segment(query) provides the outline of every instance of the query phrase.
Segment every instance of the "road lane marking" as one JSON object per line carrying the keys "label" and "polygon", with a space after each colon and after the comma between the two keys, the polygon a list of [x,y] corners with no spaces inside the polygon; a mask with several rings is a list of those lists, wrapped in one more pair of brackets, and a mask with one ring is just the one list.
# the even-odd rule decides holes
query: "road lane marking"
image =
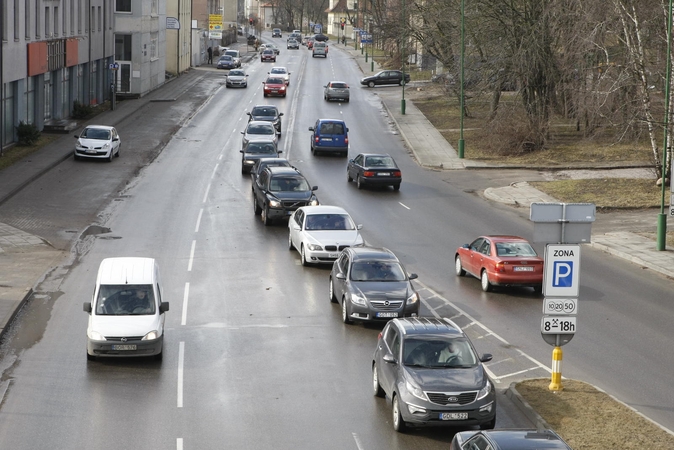
{"label": "road lane marking", "polygon": [[[292,147],[293,137],[294,133],[292,133],[295,121],[295,117],[297,117],[297,111],[299,103],[298,99],[300,94],[301,89],[295,88],[291,97],[291,107],[288,115],[289,119],[286,124],[286,130],[283,151],[284,149],[286,159],[290,160],[290,154]],[[296,78],[294,86],[299,87],[303,78],[303,74],[306,66],[306,59],[303,59],[298,70],[299,74]]]}
{"label": "road lane marking", "polygon": [[184,365],[184,341],[179,342],[179,352],[178,371],[177,394],[177,408],[183,408],[183,387]]}
{"label": "road lane marking", "polygon": [[199,212],[197,221],[195,229],[195,233],[198,233],[200,227],[200,223],[202,218],[203,210],[203,208],[201,208]]}
{"label": "road lane marking", "polygon": [[193,240],[191,248],[189,260],[188,265],[188,272],[192,270],[193,261],[194,257],[196,242],[196,240]]}
{"label": "road lane marking", "polygon": [[183,439],[181,438],[177,438],[176,445],[176,450],[183,450]]}
{"label": "road lane marking", "polygon": [[207,186],[202,203],[206,203],[208,196],[209,191],[211,186],[210,183]]}
{"label": "road lane marking", "polygon": [[411,208],[410,208],[404,204],[400,202],[399,203],[400,205],[409,210],[411,210]]}
{"label": "road lane marking", "polygon": [[181,325],[186,325],[186,321],[187,309],[189,294],[189,289],[190,283],[186,281],[185,285],[183,301],[183,308],[182,312]]}
{"label": "road lane marking", "polygon": [[352,433],[352,435],[359,450],[364,450],[364,448],[361,442],[360,441],[359,437],[356,433]]}
{"label": "road lane marking", "polygon": [[214,168],[212,173],[211,178],[212,180],[215,176],[216,172],[219,165],[217,162]]}

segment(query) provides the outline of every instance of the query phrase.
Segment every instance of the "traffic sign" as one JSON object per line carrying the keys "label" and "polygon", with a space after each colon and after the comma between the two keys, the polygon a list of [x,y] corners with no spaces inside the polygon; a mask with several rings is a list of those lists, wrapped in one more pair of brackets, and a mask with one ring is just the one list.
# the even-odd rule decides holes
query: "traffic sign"
{"label": "traffic sign", "polygon": [[556,315],[572,315],[577,313],[578,302],[578,298],[545,298],[543,304],[543,314]]}
{"label": "traffic sign", "polygon": [[541,324],[541,334],[575,334],[577,325],[576,320],[576,316],[543,316]]}
{"label": "traffic sign", "polygon": [[543,289],[545,297],[578,297],[579,291],[580,255],[580,245],[576,244],[556,244],[558,245],[546,244],[545,265]]}
{"label": "traffic sign", "polygon": [[112,70],[118,70],[119,68],[119,64],[117,63],[113,63],[109,64],[109,69]]}

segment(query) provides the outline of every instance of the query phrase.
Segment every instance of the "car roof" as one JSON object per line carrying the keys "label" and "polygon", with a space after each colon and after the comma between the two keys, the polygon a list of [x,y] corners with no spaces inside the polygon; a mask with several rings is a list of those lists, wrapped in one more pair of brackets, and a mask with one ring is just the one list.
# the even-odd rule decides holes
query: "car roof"
{"label": "car roof", "polygon": [[139,257],[114,257],[103,259],[100,265],[97,277],[98,284],[153,284],[155,280],[155,261],[153,258]]}
{"label": "car roof", "polygon": [[[568,450],[570,448],[557,433],[549,429],[543,429],[539,430],[533,429],[511,430],[503,429],[496,430],[484,430],[479,432],[487,437],[496,444],[496,450],[544,450],[561,449]],[[462,432],[462,438],[468,439],[478,432]]]}
{"label": "car roof", "polygon": [[342,120],[340,119],[318,119],[318,122],[323,123],[344,123],[342,124],[346,123]]}
{"label": "car roof", "polygon": [[306,215],[325,214],[349,214],[346,210],[342,208],[337,206],[327,205],[317,205],[315,206],[307,206],[299,208],[305,211]]}
{"label": "car roof", "polygon": [[269,171],[271,176],[279,175],[304,176],[297,169],[293,167],[275,166],[265,167],[265,170]]}
{"label": "car roof", "polygon": [[281,78],[277,76],[271,76],[266,79],[265,83],[276,84],[285,84],[284,80]]}
{"label": "car roof", "polygon": [[513,235],[483,235],[482,237],[490,240],[496,242],[496,241],[500,242],[509,241],[524,241],[528,242],[527,240],[521,237]]}
{"label": "car roof", "polygon": [[263,105],[254,105],[251,109],[251,111],[257,108],[265,108],[272,109],[278,111],[278,107],[275,105],[271,105],[265,104]]}
{"label": "car roof", "polygon": [[254,125],[260,125],[269,126],[273,127],[273,124],[269,121],[256,121],[254,120],[247,123],[247,128]]}
{"label": "car roof", "polygon": [[361,155],[365,157],[391,157],[390,154],[378,153],[361,153],[356,156],[360,156]]}
{"label": "car roof", "polygon": [[344,250],[350,253],[352,257],[352,261],[361,260],[379,260],[398,261],[398,258],[389,249],[382,247],[349,247]]}
{"label": "car roof", "polygon": [[279,162],[280,163],[289,163],[289,161],[285,158],[274,157],[272,158],[261,158],[256,161],[256,164],[262,164]]}
{"label": "car roof", "polygon": [[260,145],[271,144],[277,147],[277,143],[273,140],[261,139],[259,140],[250,141],[246,144],[246,148],[247,147],[251,145]]}
{"label": "car roof", "polygon": [[279,70],[285,70],[287,73],[287,68],[283,66],[275,66],[271,68],[270,71],[273,70],[277,69],[277,70],[281,69]]}
{"label": "car roof", "polygon": [[464,334],[460,327],[450,320],[446,318],[424,317],[413,318],[401,318],[393,319],[393,321],[402,331],[406,335],[439,335],[455,337],[463,337]]}
{"label": "car roof", "polygon": [[115,127],[104,125],[88,125],[84,128],[86,129],[93,128],[109,130],[111,130]]}

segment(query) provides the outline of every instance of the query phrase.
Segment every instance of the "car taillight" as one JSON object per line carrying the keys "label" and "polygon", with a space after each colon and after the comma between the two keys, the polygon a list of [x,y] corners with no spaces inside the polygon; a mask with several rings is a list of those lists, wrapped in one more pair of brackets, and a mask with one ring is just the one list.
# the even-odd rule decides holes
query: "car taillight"
{"label": "car taillight", "polygon": [[399,171],[393,171],[392,174],[393,172],[393,176],[397,177],[401,177],[401,172]]}
{"label": "car taillight", "polygon": [[345,137],[344,141],[346,142],[344,143],[348,145],[348,137]]}
{"label": "car taillight", "polygon": [[315,142],[319,142],[319,137],[317,134],[314,139]]}
{"label": "car taillight", "polygon": [[381,340],[383,333],[384,332],[379,332],[378,336],[378,340]]}
{"label": "car taillight", "polygon": [[504,272],[505,270],[505,264],[502,262],[500,262],[495,264],[495,271],[498,272]]}
{"label": "car taillight", "polygon": [[365,177],[370,177],[375,176],[375,172],[371,171],[364,171],[363,174]]}

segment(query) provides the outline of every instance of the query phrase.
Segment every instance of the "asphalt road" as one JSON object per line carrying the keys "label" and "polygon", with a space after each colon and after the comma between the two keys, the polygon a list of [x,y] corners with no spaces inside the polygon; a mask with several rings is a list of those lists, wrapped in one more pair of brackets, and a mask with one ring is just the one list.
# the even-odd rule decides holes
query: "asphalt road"
{"label": "asphalt road", "polygon": [[[305,48],[291,52],[282,47],[278,63],[293,72],[288,98],[262,99],[261,83],[271,63],[250,62],[248,90],[218,89],[219,81],[206,76],[183,100],[132,116],[119,130],[124,140],[121,157],[111,164],[67,161],[0,207],[0,215],[66,249],[90,224],[98,224],[81,238],[71,259],[48,280],[54,287],[49,295],[32,302],[21,314],[11,337],[2,349],[3,380],[10,380],[0,410],[0,448],[32,449],[111,448],[230,448],[447,449],[453,430],[421,430],[399,435],[392,430],[389,403],[370,394],[370,360],[380,326],[342,325],[337,305],[330,304],[327,294],[328,267],[301,267],[298,252],[288,252],[286,225],[265,227],[253,213],[249,176],[241,176],[239,147],[247,112],[255,104],[271,102],[285,112],[280,149],[318,188],[320,202],[345,207],[359,224],[367,244],[390,247],[419,278],[417,285],[423,299],[422,314],[450,317],[466,329],[479,351],[495,354],[488,367],[501,390],[517,379],[547,376],[551,350],[540,338],[541,298],[528,289],[482,293],[478,280],[453,276],[453,249],[483,233],[512,233],[530,237],[533,228],[520,211],[489,203],[475,194],[479,185],[506,174],[425,171],[419,168],[405,150],[372,91],[356,85],[361,73],[347,56],[333,49],[327,58],[312,58]],[[596,384],[671,428],[673,399],[664,383],[671,364],[667,358],[671,313],[666,306],[671,282],[599,253],[583,249],[578,336],[565,348],[564,375]],[[100,259],[119,255],[157,257],[162,273],[165,296],[172,306],[167,316],[165,360],[161,363],[143,360],[102,360],[87,364],[85,356],[86,315],[81,306],[90,296]],[[360,190],[346,182],[344,158],[310,155],[308,128],[317,117],[342,117],[350,127],[351,158],[361,151],[385,151],[391,153],[404,171],[402,190]],[[321,86],[332,79],[343,79],[352,85],[350,104],[323,102]],[[528,421],[501,398],[496,427],[525,427]],[[148,128],[142,117],[166,117],[164,128]],[[182,123],[213,93],[213,97],[168,141],[176,123]]]}

